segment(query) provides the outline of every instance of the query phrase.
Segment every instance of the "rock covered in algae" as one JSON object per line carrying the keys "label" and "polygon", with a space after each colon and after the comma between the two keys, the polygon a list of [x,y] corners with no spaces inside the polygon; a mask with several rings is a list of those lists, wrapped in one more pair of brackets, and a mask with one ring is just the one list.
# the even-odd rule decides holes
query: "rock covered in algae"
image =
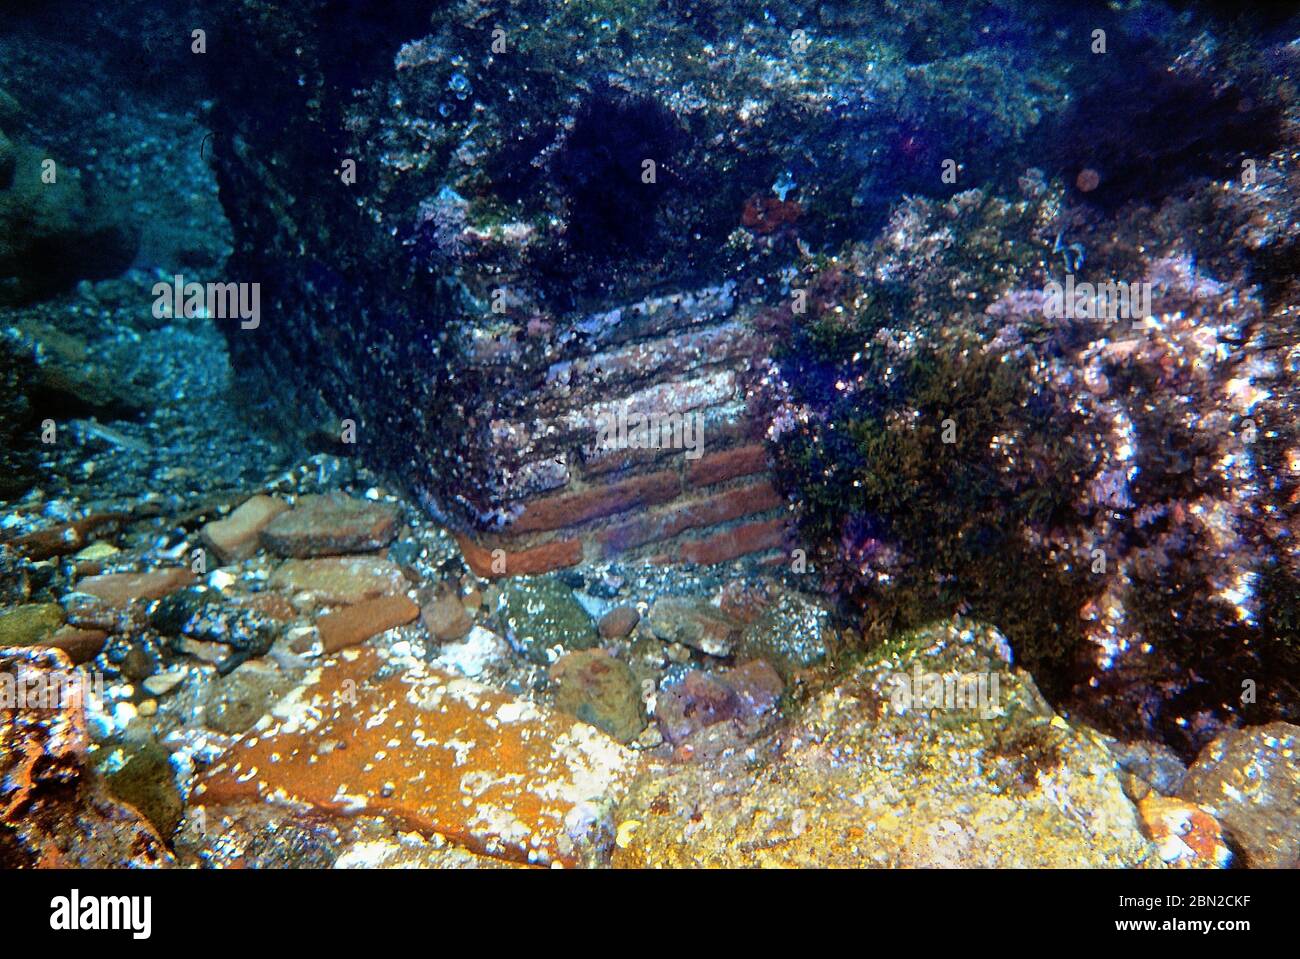
{"label": "rock covered in algae", "polygon": [[1261,726],[1225,732],[1206,747],[1188,772],[1182,795],[1216,815],[1241,847],[1249,866],[1267,868],[1294,868],[1300,865],[1300,727],[1282,721]]}
{"label": "rock covered in algae", "polygon": [[[887,229],[871,244],[850,247],[808,276],[809,308],[805,317],[771,316],[774,325],[792,321],[773,390],[780,397],[771,419],[779,474],[800,504],[804,530],[841,597],[856,601],[890,631],[945,611],[967,612],[1004,630],[1048,696],[1098,728],[1127,740],[1163,741],[1188,761],[1222,728],[1292,718],[1300,707],[1294,685],[1266,680],[1294,671],[1297,632],[1295,532],[1299,527],[1295,377],[1300,354],[1291,331],[1296,290],[1244,242],[1262,210],[1280,210],[1300,186],[1284,149],[1269,157],[1267,187],[1202,185],[1163,203],[1157,215],[1129,208],[1116,229],[1091,222],[1061,240],[1059,224],[1071,221],[1060,190],[1031,170],[1007,199],[973,189],[942,203],[912,197],[900,203]],[[1066,265],[1052,244],[1087,236],[1088,266]],[[1281,215],[1269,217],[1272,243],[1295,247],[1293,226]],[[1185,236],[1220,224],[1226,236],[1194,252]],[[1077,290],[1068,317],[1051,308],[1052,285]],[[1113,294],[1117,284],[1139,294],[1126,309]]]}
{"label": "rock covered in algae", "polygon": [[763,745],[712,760],[649,770],[617,811],[618,841],[612,863],[625,867],[670,866],[895,866],[1062,867],[1159,865],[1101,737],[1054,714],[1026,673],[1008,663],[1006,640],[992,628],[957,619],[929,627],[878,648],[825,692],[813,696],[789,725]]}

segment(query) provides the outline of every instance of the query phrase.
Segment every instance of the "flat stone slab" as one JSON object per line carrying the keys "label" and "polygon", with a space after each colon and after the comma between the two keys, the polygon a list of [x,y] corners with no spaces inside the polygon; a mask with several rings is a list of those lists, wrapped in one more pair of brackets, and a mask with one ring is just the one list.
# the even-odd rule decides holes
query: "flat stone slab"
{"label": "flat stone slab", "polygon": [[365,556],[361,557],[334,557],[315,559],[287,560],[274,570],[269,579],[269,588],[290,593],[314,593],[321,601],[331,605],[348,605],[383,596],[401,595],[411,585],[397,565],[387,560]]}
{"label": "flat stone slab", "polygon": [[659,598],[651,607],[645,619],[655,635],[665,642],[678,642],[709,655],[723,657],[731,654],[741,633],[741,624],[728,614],[704,600],[668,596]]}
{"label": "flat stone slab", "polygon": [[394,540],[398,532],[399,516],[395,506],[332,494],[302,496],[292,509],[277,516],[260,532],[262,546],[278,556],[300,558],[367,552],[384,548]]}
{"label": "flat stone slab", "polygon": [[224,565],[249,558],[256,552],[259,544],[259,535],[275,518],[289,509],[289,505],[282,500],[267,495],[256,495],[247,500],[223,519],[207,523],[202,529],[200,534],[203,541],[216,555]]}
{"label": "flat stone slab", "polygon": [[142,572],[113,573],[87,577],[76,583],[76,591],[94,596],[116,609],[121,609],[138,600],[151,600],[160,599],[193,582],[195,578],[189,568],[169,568]]}
{"label": "flat stone slab", "polygon": [[351,648],[308,675],[308,683],[285,698],[226,753],[198,784],[191,803],[225,807],[234,803],[267,801],[339,816],[379,815],[408,829],[443,836],[482,855],[535,864],[583,865],[601,861],[613,844],[612,808],[624,794],[636,768],[636,756],[593,727],[475,682],[412,663],[390,668],[374,649]]}

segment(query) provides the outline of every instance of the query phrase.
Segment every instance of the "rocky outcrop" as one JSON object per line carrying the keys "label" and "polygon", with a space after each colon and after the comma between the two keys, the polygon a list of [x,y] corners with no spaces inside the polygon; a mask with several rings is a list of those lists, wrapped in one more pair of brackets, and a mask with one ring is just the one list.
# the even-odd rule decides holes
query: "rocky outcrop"
{"label": "rocky outcrop", "polygon": [[1204,807],[1218,817],[1241,849],[1249,866],[1264,868],[1295,868],[1300,865],[1300,727],[1280,721],[1262,726],[1225,732],[1208,745],[1189,769],[1181,796]]}
{"label": "rocky outcrop", "polygon": [[[808,272],[809,312],[772,311],[771,323],[786,332],[772,383],[772,427],[779,484],[798,505],[801,529],[840,595],[859,604],[881,636],[933,615],[936,605],[997,623],[1053,701],[1121,739],[1165,741],[1187,761],[1224,727],[1294,717],[1300,704],[1291,676],[1297,663],[1296,532],[1300,530],[1297,411],[1294,283],[1275,275],[1265,248],[1296,246],[1291,209],[1300,184],[1288,149],[1267,158],[1267,182],[1198,185],[1152,210],[1134,205],[1104,226],[1089,213],[1061,211],[1062,190],[1031,169],[1007,196],[969,190],[944,203],[907,199],[873,243],[852,246],[833,266]],[[1213,224],[1219,232],[1198,258],[1185,238]]]}
{"label": "rocky outcrop", "polygon": [[618,809],[615,867],[769,866],[1081,867],[1159,865],[1154,848],[1141,833],[1137,812],[1124,793],[1104,740],[1089,728],[1072,725],[1051,711],[1026,672],[1009,664],[1006,640],[991,628],[953,620],[886,644],[824,692],[812,696],[790,723],[759,745],[673,766],[652,768]]}
{"label": "rocky outcrop", "polygon": [[[1020,39],[1014,68],[1002,47],[969,52],[986,29],[978,19],[889,4],[876,16],[779,3],[761,10],[713,5],[704,17],[673,3],[565,10],[528,0],[456,3],[432,23],[398,1],[372,5],[362,23],[324,0],[284,8],[261,0],[241,0],[224,13],[211,43],[241,50],[241,70],[216,69],[213,154],[236,239],[229,279],[261,282],[264,323],[254,330],[226,324],[233,356],[273,420],[291,424],[351,423],[361,456],[402,480],[433,513],[462,532],[466,557],[479,575],[533,574],[614,556],[709,564],[786,548],[783,501],[767,481],[762,429],[747,407],[767,339],[752,323],[755,307],[789,299],[789,264],[880,223],[898,190],[946,195],[958,187],[941,168],[960,163],[963,177],[994,171],[1005,151],[1063,109],[1065,29],[1029,5],[1009,0],[999,28]],[[619,412],[697,418],[703,425],[702,458],[687,458],[681,448],[599,449],[596,418]],[[932,48],[912,59],[918,35]]]}

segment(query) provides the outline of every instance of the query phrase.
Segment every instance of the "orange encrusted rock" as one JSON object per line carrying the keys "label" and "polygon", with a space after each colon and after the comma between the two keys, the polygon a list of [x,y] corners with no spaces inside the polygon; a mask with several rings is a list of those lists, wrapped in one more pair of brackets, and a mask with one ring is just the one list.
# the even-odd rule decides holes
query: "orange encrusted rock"
{"label": "orange encrusted rock", "polygon": [[1217,820],[1195,804],[1179,799],[1153,795],[1140,801],[1137,805],[1141,829],[1156,845],[1159,856],[1166,863],[1179,868],[1224,868],[1231,862],[1232,855],[1224,839],[1222,827]]}
{"label": "orange encrusted rock", "polygon": [[37,868],[97,869],[170,867],[175,861],[159,833],[134,808],[112,797],[88,760],[85,706],[93,691],[88,675],[74,667],[60,649],[28,647],[0,649],[0,790],[0,869]]}
{"label": "orange encrusted rock", "polygon": [[636,756],[593,727],[467,679],[432,670],[417,661],[392,670],[372,647],[348,650],[309,675],[308,684],[296,690],[234,745],[197,785],[192,804],[225,806],[233,803],[271,801],[319,813],[382,816],[409,830],[440,835],[482,854],[521,862],[576,865],[601,861],[612,847],[611,808],[624,794],[636,770]]}

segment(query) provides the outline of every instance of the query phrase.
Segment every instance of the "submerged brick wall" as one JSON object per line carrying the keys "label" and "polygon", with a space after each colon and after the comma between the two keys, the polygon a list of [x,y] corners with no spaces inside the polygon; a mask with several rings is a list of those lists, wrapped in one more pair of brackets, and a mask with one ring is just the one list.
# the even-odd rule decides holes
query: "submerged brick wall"
{"label": "submerged brick wall", "polygon": [[[730,285],[651,299],[586,317],[562,327],[535,322],[558,347],[534,369],[523,368],[518,350],[486,337],[466,350],[492,413],[462,453],[482,484],[461,502],[472,519],[459,538],[468,560],[481,576],[538,573],[594,560],[645,559],[657,562],[715,563],[782,548],[785,536],[784,501],[770,483],[762,426],[750,415],[748,397],[770,343],[748,323]],[[701,425],[699,450],[608,448],[597,444],[601,420],[621,412],[629,416],[685,415]]]}

